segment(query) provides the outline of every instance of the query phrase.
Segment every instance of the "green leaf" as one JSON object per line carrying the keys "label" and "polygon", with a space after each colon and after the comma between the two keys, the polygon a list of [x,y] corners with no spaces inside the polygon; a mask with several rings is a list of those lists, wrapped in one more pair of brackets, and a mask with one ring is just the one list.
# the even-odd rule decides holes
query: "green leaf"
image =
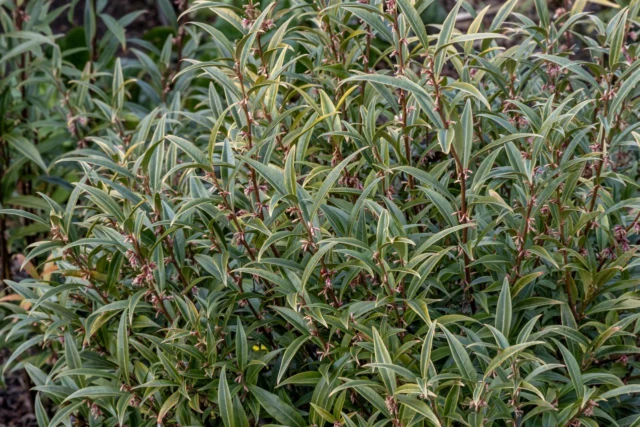
{"label": "green leaf", "polygon": [[494,357],[488,365],[485,371],[484,378],[485,379],[496,369],[500,366],[506,361],[520,352],[527,348],[535,345],[544,344],[544,341],[532,341],[511,346],[503,350],[499,351],[498,355]]}
{"label": "green leaf", "polygon": [[609,66],[612,70],[619,61],[622,46],[624,41],[627,22],[628,9],[625,8],[619,13],[616,25],[611,33],[609,42],[610,46],[609,53]]}
{"label": "green leaf", "polygon": [[501,331],[504,336],[508,338],[510,334],[512,319],[512,304],[511,293],[508,279],[504,277],[502,289],[500,293],[496,310],[496,316],[495,325],[497,329]]}
{"label": "green leaf", "polygon": [[397,398],[400,403],[406,406],[415,411],[426,418],[433,425],[437,427],[442,426],[438,418],[427,404],[417,399],[407,396],[402,395],[398,395]]}
{"label": "green leaf", "polygon": [[[374,347],[374,359],[376,363],[393,364],[393,361],[380,335],[374,326],[372,328]],[[396,387],[396,380],[395,373],[391,370],[384,368],[380,368],[379,371],[383,381],[389,393],[394,394]]]}
{"label": "green leaf", "polygon": [[237,327],[236,332],[236,356],[238,360],[238,366],[242,372],[247,364],[249,356],[249,351],[246,333],[244,328],[240,319],[238,319]]}
{"label": "green leaf", "polygon": [[604,399],[609,399],[620,396],[626,394],[633,394],[640,393],[640,384],[631,384],[629,385],[621,386],[614,389],[608,391],[600,395],[599,398]]}
{"label": "green leaf", "polygon": [[301,415],[297,411],[282,400],[276,395],[254,385],[247,385],[247,386],[252,394],[266,411],[270,415],[285,426],[298,427],[306,427],[307,425]]}
{"label": "green leaf", "polygon": [[125,30],[123,26],[119,22],[109,15],[105,14],[98,14],[108,29],[116,38],[119,42],[123,50],[127,49],[126,48],[126,41]]}
{"label": "green leaf", "polygon": [[420,359],[421,374],[423,379],[427,379],[429,366],[431,362],[431,356],[436,327],[437,325],[437,321],[433,321],[430,326],[424,341],[421,352]]}
{"label": "green leaf", "polygon": [[56,427],[61,423],[67,421],[72,413],[76,411],[79,407],[87,404],[84,402],[79,402],[74,404],[68,405],[63,408],[59,409],[58,410],[48,426],[49,427]]}
{"label": "green leaf", "polygon": [[435,77],[439,78],[444,65],[446,52],[441,48],[449,43],[454,29],[459,9],[462,4],[462,1],[457,1],[453,8],[450,11],[447,17],[443,23],[436,44],[436,51],[439,52],[435,57],[434,66]]}
{"label": "green leaf", "polygon": [[233,403],[227,381],[225,368],[224,365],[220,373],[219,387],[218,390],[218,403],[221,417],[225,427],[236,427],[235,420],[233,414]]}
{"label": "green leaf", "polygon": [[444,126],[439,116],[436,112],[436,106],[433,100],[427,91],[415,83],[405,78],[400,78],[377,74],[370,74],[366,75],[357,75],[343,80],[343,84],[350,81],[364,81],[383,84],[405,90],[414,96],[417,102],[433,123],[435,123],[438,128],[442,128]]}
{"label": "green leaf", "polygon": [[367,147],[363,147],[350,155],[334,168],[331,171],[324,180],[322,185],[315,195],[312,207],[310,208],[309,215],[309,220],[313,220],[314,217],[329,191],[340,176],[342,172],[353,159],[362,151]]}
{"label": "green leaf", "polygon": [[107,386],[90,386],[79,390],[73,393],[67,397],[64,401],[67,401],[75,399],[93,399],[109,397],[119,397],[124,393],[118,388]]}
{"label": "green leaf", "polygon": [[570,351],[560,343],[554,339],[555,344],[561,352],[572,383],[574,389],[578,397],[581,398],[584,393],[584,385],[583,381],[580,367],[576,359]]}
{"label": "green leaf", "polygon": [[157,418],[157,422],[161,425],[165,417],[172,408],[177,405],[180,400],[181,395],[180,391],[176,391],[170,396],[165,400],[158,413]]}
{"label": "green leaf", "polygon": [[276,382],[279,384],[288,367],[297,353],[301,346],[305,344],[311,337],[303,335],[294,340],[292,343],[287,346],[283,355],[282,360],[278,374]]}
{"label": "green leaf", "polygon": [[122,376],[125,383],[129,384],[129,365],[130,361],[129,352],[129,341],[127,325],[128,318],[126,308],[121,314],[117,336],[117,356],[118,364],[122,372]]}
{"label": "green leaf", "polygon": [[440,329],[444,332],[448,342],[451,351],[451,355],[463,378],[468,381],[475,383],[477,380],[477,373],[466,349],[454,335],[446,328],[442,325],[439,325]]}
{"label": "green leaf", "polygon": [[[442,89],[456,89],[462,92],[467,93],[474,97],[484,104],[489,110],[491,107],[488,101],[484,95],[474,86],[468,83],[457,81],[455,81],[450,83]],[[465,105],[465,113],[467,113]],[[471,112],[469,108],[469,115]]]}
{"label": "green leaf", "polygon": [[422,46],[425,51],[429,49],[429,41],[426,29],[421,18],[419,14],[409,0],[396,0],[397,4],[400,8],[408,23],[422,45]]}
{"label": "green leaf", "polygon": [[32,162],[34,163],[45,172],[47,171],[47,166],[42,158],[40,153],[34,144],[30,141],[22,136],[18,136],[9,134],[5,134],[2,138],[6,139],[10,146]]}

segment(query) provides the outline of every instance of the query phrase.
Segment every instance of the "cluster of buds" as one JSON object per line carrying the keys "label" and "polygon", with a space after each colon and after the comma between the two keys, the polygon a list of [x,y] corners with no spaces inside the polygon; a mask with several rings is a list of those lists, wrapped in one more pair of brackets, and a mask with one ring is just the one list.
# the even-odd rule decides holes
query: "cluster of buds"
{"label": "cluster of buds", "polygon": [[434,62],[432,57],[429,57],[429,67],[421,70],[420,74],[426,76],[426,84],[433,87],[437,86],[439,82],[436,79],[434,72],[433,73]]}
{"label": "cluster of buds", "polygon": [[394,196],[395,190],[393,187],[389,186],[387,186],[385,192],[386,197],[391,200],[393,200]]}
{"label": "cluster of buds", "polygon": [[[529,217],[531,218],[527,218],[526,223],[526,228],[527,232],[536,232],[535,223],[536,222],[535,218]],[[534,205],[535,207],[535,202]]]}
{"label": "cluster of buds", "polygon": [[166,301],[170,301],[174,299],[173,296],[169,296],[164,294],[157,294],[156,292],[148,291],[145,295],[148,302],[153,305],[156,309],[156,318],[163,311],[162,304]]}
{"label": "cluster of buds", "polygon": [[332,154],[331,165],[333,167],[335,167],[342,159],[343,158],[341,152],[339,148],[339,146],[336,146]]}
{"label": "cluster of buds", "polygon": [[215,184],[217,181],[215,174],[215,173],[208,171],[204,173],[204,178],[208,181]]}
{"label": "cluster of buds", "polygon": [[72,136],[76,137],[78,136],[77,131],[76,122],[80,123],[81,125],[86,126],[88,122],[88,120],[85,116],[77,117],[73,116],[69,111],[66,116],[67,124],[67,128],[69,132]]}
{"label": "cluster of buds", "polygon": [[300,214],[301,214],[301,210],[297,207],[293,206],[288,208],[284,211],[288,214],[292,216],[294,216],[293,223],[297,222]]}
{"label": "cluster of buds", "polygon": [[555,63],[551,62],[547,62],[546,65],[546,73],[549,78],[554,79],[561,75],[561,68]]}
{"label": "cluster of buds", "polygon": [[625,227],[621,225],[616,225],[613,230],[614,236],[617,243],[621,247],[624,252],[629,251],[630,249],[629,241],[627,235],[627,231]]}
{"label": "cluster of buds", "polygon": [[330,39],[334,53],[335,53],[337,62],[342,62],[343,58],[340,49],[341,41],[338,33],[332,35]]}
{"label": "cluster of buds", "polygon": [[308,252],[317,248],[317,244],[313,241],[305,239],[302,239],[301,242],[301,247],[303,251]]}
{"label": "cluster of buds", "polygon": [[245,17],[242,21],[242,26],[246,29],[250,28],[253,24],[258,16],[259,16],[259,11],[257,10],[252,2],[248,3],[250,4],[244,5],[245,13]]}
{"label": "cluster of buds", "polygon": [[323,295],[327,300],[329,293],[333,290],[332,279],[333,276],[336,272],[333,270],[328,270],[323,267],[320,273],[320,277],[324,280],[324,284],[323,289],[318,295]]}
{"label": "cluster of buds", "polygon": [[552,164],[554,163],[550,163],[548,164],[535,167],[534,172],[534,178],[538,178],[543,175],[548,168],[554,168],[558,165]]}
{"label": "cluster of buds", "polygon": [[195,346],[196,350],[197,348],[200,352],[204,352],[205,351],[207,347],[207,343],[206,338],[202,337],[198,337]]}
{"label": "cluster of buds", "polygon": [[476,412],[477,412],[488,405],[486,401],[482,399],[478,399],[480,400],[473,400],[469,402],[469,407],[475,411]]}
{"label": "cluster of buds", "polygon": [[556,91],[556,87],[554,84],[550,83],[547,83],[543,85],[541,89],[543,91],[550,92],[554,92]]}
{"label": "cluster of buds", "polygon": [[244,392],[248,392],[249,390],[245,383],[244,379],[244,375],[243,373],[239,373],[234,380],[234,382],[238,384],[242,384]]}
{"label": "cluster of buds", "polygon": [[375,252],[374,252],[372,257],[373,257],[374,262],[376,266],[380,266],[382,265],[381,260],[380,253],[381,252],[377,251]]}
{"label": "cluster of buds", "polygon": [[141,404],[141,398],[136,394],[132,394],[129,400],[129,406],[135,408],[139,407]]}
{"label": "cluster of buds", "polygon": [[509,405],[513,406],[515,415],[518,417],[522,416],[523,414],[523,412],[520,406],[513,400],[509,400],[508,403]]}
{"label": "cluster of buds", "polygon": [[127,259],[132,268],[137,268],[139,265],[138,258],[135,252],[131,250],[127,250],[125,256]]}
{"label": "cluster of buds", "polygon": [[132,283],[135,286],[142,286],[145,284],[151,284],[154,278],[153,275],[154,270],[157,268],[157,264],[154,262],[150,262],[150,263],[143,265],[140,273],[134,279]]}
{"label": "cluster of buds", "polygon": [[566,13],[567,13],[567,11],[564,7],[560,7],[556,9],[553,15],[553,19],[556,20]]}
{"label": "cluster of buds", "polygon": [[245,233],[240,231],[233,234],[232,244],[236,245],[244,244],[245,242]]}
{"label": "cluster of buds", "polygon": [[[358,58],[363,64],[367,65],[369,63],[369,59],[366,54],[363,54]],[[372,32],[370,30],[367,36],[368,38],[370,33],[372,36]]]}
{"label": "cluster of buds", "polygon": [[464,179],[465,181],[468,180],[472,172],[470,169],[465,169],[460,172],[457,173],[457,180],[454,182],[459,183]]}
{"label": "cluster of buds", "polygon": [[26,23],[30,21],[30,15],[24,10],[18,7],[19,8],[15,8],[14,13],[15,18],[17,23],[18,23],[17,27],[21,29],[22,23]]}
{"label": "cluster of buds", "polygon": [[583,411],[583,413],[584,415],[589,417],[593,415],[594,411],[594,407],[598,407],[600,405],[599,404],[592,400],[589,400],[586,405]]}
{"label": "cluster of buds", "polygon": [[354,278],[354,279],[349,282],[349,285],[352,290],[354,290],[360,286],[364,281],[365,279],[361,272]]}
{"label": "cluster of buds", "polygon": [[265,32],[274,28],[275,28],[276,24],[275,23],[272,19],[266,19],[262,22],[261,27],[261,31],[264,32]]}
{"label": "cluster of buds", "polygon": [[188,0],[174,0],[174,3],[179,11],[183,11],[186,10],[188,4]]}
{"label": "cluster of buds", "polygon": [[339,184],[345,186],[345,187],[354,188],[359,190],[363,190],[363,187],[361,182],[357,176],[355,175],[346,175],[339,179]]}
{"label": "cluster of buds", "polygon": [[519,128],[523,128],[527,126],[529,122],[527,118],[521,114],[516,114],[515,116],[509,117],[509,123]]}
{"label": "cluster of buds", "polygon": [[470,222],[470,218],[467,213],[460,210],[458,211],[454,212],[453,215],[457,215],[459,223],[461,224],[465,224],[469,222]]}
{"label": "cluster of buds", "polygon": [[396,1],[394,0],[387,0],[385,1],[386,11],[387,13],[391,14],[395,13],[396,7]]}
{"label": "cluster of buds", "polygon": [[105,356],[108,352],[108,350],[103,346],[98,344],[93,347],[93,351],[99,355],[101,356]]}
{"label": "cluster of buds", "polygon": [[616,91],[614,87],[607,89],[603,92],[601,99],[603,101],[609,101],[616,97]]}
{"label": "cluster of buds", "polygon": [[322,350],[317,350],[316,353],[318,356],[320,361],[329,356],[331,349],[335,347],[333,344],[329,343],[325,343],[324,345],[324,349]]}
{"label": "cluster of buds", "polygon": [[358,324],[357,319],[356,319],[354,314],[352,313],[350,313],[349,320],[352,323],[357,326]]}
{"label": "cluster of buds", "polygon": [[68,241],[68,237],[62,234],[61,230],[58,226],[54,226],[51,228],[51,232],[53,240],[58,240],[62,241],[65,243],[69,242]]}
{"label": "cluster of buds", "polygon": [[262,210],[266,210],[268,214],[270,210],[270,205],[267,203],[259,202],[254,203],[256,210],[252,215],[254,217],[259,217]]}
{"label": "cluster of buds", "polygon": [[308,231],[311,236],[311,237],[315,237],[319,234],[320,230],[321,229],[315,226],[314,226],[312,222],[308,221],[307,223],[307,227]]}
{"label": "cluster of buds", "polygon": [[394,396],[388,396],[385,400],[385,404],[388,410],[391,415],[396,415],[398,412],[398,407],[397,403],[393,397]]}
{"label": "cluster of buds", "polygon": [[365,336],[360,332],[358,332],[353,336],[352,341],[354,343],[356,343],[365,341]]}
{"label": "cluster of buds", "polygon": [[92,417],[96,419],[102,416],[103,414],[99,406],[95,403],[93,403],[87,400],[86,403],[88,408],[90,408],[90,413]]}
{"label": "cluster of buds", "polygon": [[[248,186],[244,188],[244,193],[247,197],[255,191],[255,187],[254,187],[252,182],[250,181]],[[268,186],[265,184],[259,184],[258,187],[259,191],[265,192],[268,190]]]}
{"label": "cluster of buds", "polygon": [[[228,220],[232,220],[237,217],[240,217],[247,214],[249,212],[243,209],[240,209],[240,210],[226,214],[226,216]],[[222,205],[218,205],[219,209],[222,210],[227,209]]]}
{"label": "cluster of buds", "polygon": [[597,257],[600,261],[604,261],[608,259],[612,260],[616,258],[616,256],[615,252],[612,248],[608,247],[602,250],[600,254],[597,255]]}
{"label": "cluster of buds", "polygon": [[129,406],[136,408],[140,406],[141,402],[141,399],[137,394],[133,393],[133,387],[127,384],[122,384],[120,388],[120,391],[130,393],[132,393],[130,398],[129,401]]}

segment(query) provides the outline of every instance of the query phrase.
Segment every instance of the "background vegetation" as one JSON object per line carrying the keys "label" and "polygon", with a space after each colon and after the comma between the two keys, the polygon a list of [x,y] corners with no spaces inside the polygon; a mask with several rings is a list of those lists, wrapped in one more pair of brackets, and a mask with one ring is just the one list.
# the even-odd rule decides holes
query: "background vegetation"
{"label": "background vegetation", "polygon": [[636,252],[640,222],[638,187],[638,15],[640,3],[512,1],[486,5],[405,0],[241,2],[157,1],[155,14],[99,0],[56,3],[0,1],[0,186],[0,240],[4,288],[0,297],[0,344],[7,349],[2,372],[10,380],[24,370],[32,387],[34,420],[38,425],[333,426],[517,426],[640,425],[640,272]]}

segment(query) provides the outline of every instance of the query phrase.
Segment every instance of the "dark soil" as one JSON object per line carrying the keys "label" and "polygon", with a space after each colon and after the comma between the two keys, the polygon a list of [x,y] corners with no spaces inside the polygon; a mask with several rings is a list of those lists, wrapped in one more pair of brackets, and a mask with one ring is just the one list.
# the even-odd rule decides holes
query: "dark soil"
{"label": "dark soil", "polygon": [[[30,392],[31,385],[25,371],[16,371],[5,376],[5,387],[0,387],[0,427],[28,427],[37,426],[36,418],[34,414],[33,397]],[[3,349],[0,353],[0,366],[4,364],[10,353],[7,349]]]}
{"label": "dark soil", "polygon": [[[0,379],[0,427],[26,427],[37,426],[36,419],[34,413],[33,396],[30,390],[32,386],[28,377],[24,370],[12,372],[7,374],[4,379]],[[25,272],[20,270],[20,264],[15,258],[10,261],[12,280],[17,281],[23,280],[26,276]],[[3,367],[10,355],[10,350],[6,348],[0,348],[0,370]],[[2,316],[0,312],[0,320],[2,320]]]}

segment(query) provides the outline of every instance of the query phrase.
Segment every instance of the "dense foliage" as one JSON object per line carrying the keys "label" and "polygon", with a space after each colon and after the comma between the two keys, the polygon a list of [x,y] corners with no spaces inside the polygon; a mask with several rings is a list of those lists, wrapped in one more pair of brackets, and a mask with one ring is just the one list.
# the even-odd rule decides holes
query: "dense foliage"
{"label": "dense foliage", "polygon": [[[50,235],[32,244],[24,263],[34,276],[19,282],[9,279],[13,314],[2,331],[7,341],[22,342],[5,365],[5,371],[25,367],[35,385],[38,424],[221,426],[553,426],[640,425],[640,265],[636,253],[640,224],[638,177],[640,50],[637,42],[639,1],[617,10],[600,0],[610,14],[590,14],[587,1],[575,1],[570,9],[549,10],[545,1],[536,0],[534,13],[521,13],[514,0],[476,12],[468,2],[457,2],[442,24],[426,26],[423,17],[430,0],[245,2],[243,6],[198,0],[176,2],[183,16],[160,44],[124,36],[132,17],[116,20],[88,7],[85,29],[98,14],[108,30],[99,44],[87,30],[88,58],[82,72],[72,63],[73,50],[61,56],[46,8],[31,14],[28,27],[15,26],[22,9],[4,5],[0,17],[4,96],[13,99],[14,112],[26,107],[29,121],[3,120],[2,146],[21,157],[10,165],[14,174],[67,167],[78,176],[69,193],[18,208],[20,201],[2,200],[5,218],[23,218]],[[57,146],[70,140],[79,143],[65,154]],[[175,11],[168,2],[160,2],[169,18]],[[27,109],[25,96],[41,100]]]}

